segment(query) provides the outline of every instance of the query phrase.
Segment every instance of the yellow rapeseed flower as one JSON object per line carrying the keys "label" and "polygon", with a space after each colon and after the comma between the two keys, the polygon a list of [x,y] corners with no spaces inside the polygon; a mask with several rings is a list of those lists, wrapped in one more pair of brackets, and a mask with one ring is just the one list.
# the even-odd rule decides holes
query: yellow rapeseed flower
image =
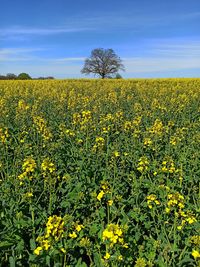
{"label": "yellow rapeseed flower", "polygon": [[33,196],[33,193],[31,192],[27,192],[25,195],[25,197],[29,198]]}
{"label": "yellow rapeseed flower", "polygon": [[104,257],[104,259],[108,260],[111,256],[110,255],[107,251],[106,254]]}
{"label": "yellow rapeseed flower", "polygon": [[38,247],[34,250],[34,254],[39,255],[40,253],[41,250],[42,252],[42,247],[38,246],[40,247]]}
{"label": "yellow rapeseed flower", "polygon": [[118,158],[119,156],[120,158],[120,153],[118,151],[114,151],[113,153],[114,157]]}
{"label": "yellow rapeseed flower", "polygon": [[66,254],[66,250],[62,247],[60,250],[62,253]]}
{"label": "yellow rapeseed flower", "polygon": [[121,255],[119,255],[118,258],[119,261],[122,261],[123,260],[123,256]]}
{"label": "yellow rapeseed flower", "polygon": [[200,246],[200,235],[195,235],[193,236],[192,236],[190,240],[192,244],[193,242],[195,245]]}
{"label": "yellow rapeseed flower", "polygon": [[200,258],[200,254],[199,251],[195,250],[192,251],[192,256],[193,256],[195,260]]}
{"label": "yellow rapeseed flower", "polygon": [[77,224],[75,226],[76,231],[79,232],[84,228],[84,226],[80,224],[81,225]]}
{"label": "yellow rapeseed flower", "polygon": [[46,172],[53,173],[56,169],[54,163],[51,162],[49,158],[45,158],[47,159],[44,159],[41,165],[41,168],[44,173],[48,173]]}
{"label": "yellow rapeseed flower", "polygon": [[103,199],[104,194],[105,194],[103,190],[101,190],[99,194],[97,196],[97,200],[101,201],[102,197]]}
{"label": "yellow rapeseed flower", "polygon": [[107,202],[109,206],[112,206],[113,204],[113,200],[108,200],[108,202]]}
{"label": "yellow rapeseed flower", "polygon": [[77,236],[76,232],[73,231],[73,232],[69,234],[69,237],[73,239],[75,239]]}

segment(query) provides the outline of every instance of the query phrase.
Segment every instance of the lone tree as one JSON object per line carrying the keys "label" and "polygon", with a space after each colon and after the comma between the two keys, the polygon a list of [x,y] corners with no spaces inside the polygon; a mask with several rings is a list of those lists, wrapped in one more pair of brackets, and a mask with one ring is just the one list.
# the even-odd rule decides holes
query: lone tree
{"label": "lone tree", "polygon": [[27,80],[32,79],[29,74],[25,73],[20,73],[17,78],[20,80]]}
{"label": "lone tree", "polygon": [[92,49],[91,56],[85,60],[84,66],[80,73],[87,74],[93,73],[98,75],[103,79],[107,77],[111,76],[116,73],[120,70],[125,70],[123,63],[122,65],[122,60],[117,56],[113,50],[114,49],[108,49],[98,48],[93,50]]}

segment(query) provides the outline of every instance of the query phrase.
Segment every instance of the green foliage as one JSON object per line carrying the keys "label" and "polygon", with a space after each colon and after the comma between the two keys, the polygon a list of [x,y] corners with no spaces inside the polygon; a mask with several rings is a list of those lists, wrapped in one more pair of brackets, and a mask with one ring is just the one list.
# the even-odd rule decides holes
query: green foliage
{"label": "green foliage", "polygon": [[22,80],[27,80],[31,79],[30,75],[26,73],[20,73],[17,77],[17,79]]}

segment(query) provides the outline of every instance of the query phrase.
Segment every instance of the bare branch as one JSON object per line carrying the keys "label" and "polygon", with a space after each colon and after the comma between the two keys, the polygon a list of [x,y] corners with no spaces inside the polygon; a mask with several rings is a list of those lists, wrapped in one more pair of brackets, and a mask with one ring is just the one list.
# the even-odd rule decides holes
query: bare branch
{"label": "bare branch", "polygon": [[121,59],[115,53],[112,49],[108,49],[99,48],[92,50],[91,55],[91,56],[85,60],[84,66],[82,70],[81,69],[81,73],[86,74],[86,75],[92,73],[97,74],[102,78],[108,77],[108,76],[116,73],[120,70],[124,71],[125,69]]}

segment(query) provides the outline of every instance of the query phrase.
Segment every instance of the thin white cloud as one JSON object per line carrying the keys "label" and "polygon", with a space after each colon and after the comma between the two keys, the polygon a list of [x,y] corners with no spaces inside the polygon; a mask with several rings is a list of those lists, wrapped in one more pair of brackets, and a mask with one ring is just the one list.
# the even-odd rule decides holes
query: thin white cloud
{"label": "thin white cloud", "polygon": [[124,64],[126,67],[126,71],[129,73],[142,73],[161,72],[166,71],[164,72],[176,70],[191,69],[196,69],[196,68],[200,69],[200,58],[178,58],[180,59],[174,58],[158,58],[150,57],[146,58],[138,57],[134,57],[136,58],[131,58],[124,60]]}
{"label": "thin white cloud", "polygon": [[[166,12],[163,13],[161,12],[155,15],[150,12],[149,13],[143,12],[138,12],[137,10],[133,11],[121,12],[120,13],[112,12],[106,13],[106,10],[103,15],[97,15],[93,17],[89,15],[84,17],[76,18],[73,19],[73,24],[76,25],[80,23],[86,27],[91,27],[96,30],[102,30],[117,29],[126,27],[128,29],[132,29],[136,31],[140,31],[142,29],[156,26],[160,26],[172,24],[173,26],[178,22],[200,19],[200,12],[190,12],[186,13],[178,12],[174,13],[173,11],[170,13],[166,14]],[[67,20],[66,23],[71,23],[71,21]]]}
{"label": "thin white cloud", "polygon": [[147,45],[146,49],[149,53],[144,56],[135,56],[127,58],[123,58],[126,68],[127,72],[134,73],[164,72],[178,70],[200,69],[200,40],[181,40],[175,39],[177,40],[169,39],[170,40],[164,39],[166,40],[156,40],[148,46]]}
{"label": "thin white cloud", "polygon": [[65,58],[62,58],[52,59],[56,62],[75,62],[84,61],[85,59],[85,57],[69,57]]}
{"label": "thin white cloud", "polygon": [[16,54],[31,52],[40,51],[44,50],[41,48],[2,48],[4,49],[0,49],[0,55]]}
{"label": "thin white cloud", "polygon": [[200,40],[192,40],[188,41],[184,40],[180,40],[172,41],[174,42],[167,40],[160,42],[157,45],[156,43],[152,49],[152,54],[159,57],[176,58],[178,61],[178,58],[183,59],[189,59],[193,58],[196,59],[196,58],[200,59]]}
{"label": "thin white cloud", "polygon": [[36,28],[28,27],[14,26],[16,27],[1,28],[0,31],[0,37],[3,38],[13,36],[40,35],[53,35],[67,33],[79,32],[89,30],[89,28],[85,27],[69,27],[65,26],[59,27],[54,27],[44,28],[40,27]]}
{"label": "thin white cloud", "polygon": [[57,64],[61,64],[77,62],[83,62],[85,59],[85,57],[74,57],[54,58],[44,58],[40,56],[36,56],[35,53],[36,52],[44,50],[40,48],[6,48],[4,49],[0,49],[0,63],[1,61],[6,62],[12,62],[29,61],[41,63],[45,63],[52,62]]}
{"label": "thin white cloud", "polygon": [[33,56],[34,51],[35,52],[41,51],[44,49],[40,48],[3,48],[5,49],[0,49],[0,62],[12,62],[17,61],[15,62],[22,61],[34,60],[37,57]]}

